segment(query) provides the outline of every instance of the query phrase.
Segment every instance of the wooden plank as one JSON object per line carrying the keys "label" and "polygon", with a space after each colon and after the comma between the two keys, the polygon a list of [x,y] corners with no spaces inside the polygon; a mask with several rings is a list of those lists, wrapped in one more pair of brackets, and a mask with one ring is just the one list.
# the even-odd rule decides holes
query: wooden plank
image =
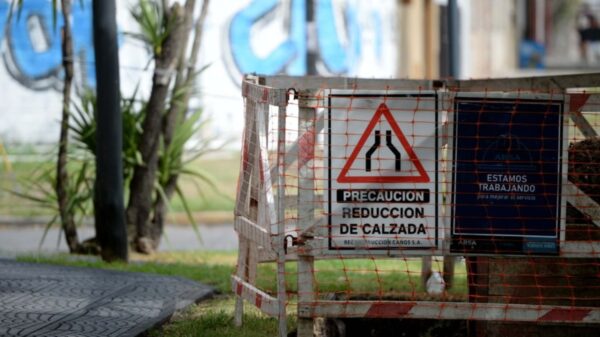
{"label": "wooden plank", "polygon": [[[255,150],[252,173],[250,183],[249,204],[248,219],[252,221],[260,226],[259,220],[264,220],[259,218],[261,214],[261,198],[264,182],[264,178],[262,174],[262,167],[260,137],[261,128],[260,121],[260,117],[264,111],[265,104],[256,104],[255,107],[254,127],[253,140],[256,143]],[[251,284],[255,284],[258,264],[258,245],[253,244],[250,242],[248,246],[247,263],[246,273],[243,279]],[[262,247],[270,248],[270,244]]]}
{"label": "wooden plank", "polygon": [[258,258],[259,250],[259,246],[254,244],[250,243],[249,247],[248,260],[247,281],[251,284],[256,284],[258,267],[259,257]]}
{"label": "wooden plank", "polygon": [[492,303],[441,302],[425,301],[317,301],[309,303],[300,302],[298,306],[298,317],[332,317],[357,318],[361,317],[378,318],[393,318],[463,320],[497,321],[508,322],[581,323],[600,323],[600,308],[594,307],[583,307]]}
{"label": "wooden plank", "polygon": [[439,206],[440,208],[441,223],[443,230],[439,232],[443,234],[442,249],[446,254],[450,249],[451,227],[452,201],[452,186],[454,177],[452,173],[452,169],[454,160],[454,144],[452,140],[454,136],[454,117],[455,113],[453,104],[456,94],[455,92],[447,92],[440,92],[438,96],[439,111],[445,118],[442,130],[442,139],[441,143],[446,145],[442,149],[447,153],[440,153],[439,158],[441,159],[440,168],[440,176],[439,178],[440,184],[439,188],[440,198]]}
{"label": "wooden plank", "polygon": [[[356,258],[392,258],[416,257],[451,255],[462,256],[465,254],[451,254],[441,248],[421,249],[417,250],[407,249],[372,250],[368,249],[338,250],[329,249],[328,241],[328,237],[314,237],[302,248],[308,251],[318,252],[314,257],[318,259],[337,259],[341,258],[345,259]],[[322,229],[326,226],[315,220],[316,228]],[[318,220],[322,222],[326,220]]]}
{"label": "wooden plank", "polygon": [[576,126],[585,137],[588,138],[596,137],[598,135],[594,128],[593,127],[581,112],[582,111],[572,111],[568,114]]}
{"label": "wooden plank", "polygon": [[[292,164],[298,160],[298,154],[299,140],[304,139],[309,135],[298,132],[299,136],[297,140],[291,145],[286,153],[285,158],[285,166],[287,170]],[[324,111],[318,111],[314,130],[309,131],[317,134],[323,131],[324,125],[324,115],[325,115]]]}
{"label": "wooden plank", "polygon": [[257,224],[266,229],[269,236],[274,230],[270,227],[276,225],[276,217],[275,204],[273,192],[273,183],[269,159],[268,142],[268,129],[269,105],[262,103],[258,103],[258,117],[256,120],[258,133],[259,147],[259,163],[260,173],[258,217]]}
{"label": "wooden plank", "polygon": [[269,234],[266,229],[258,225],[247,218],[242,216],[236,216],[234,222],[234,228],[238,234],[249,240],[254,244],[270,248],[271,244],[271,238]]}
{"label": "wooden plank", "polygon": [[584,192],[579,189],[576,185],[569,181],[564,187],[564,194],[571,205],[576,208],[581,212],[589,216],[591,220],[595,225],[600,227],[600,206]]}
{"label": "wooden plank", "polygon": [[293,88],[297,90],[341,89],[390,90],[415,90],[420,88],[423,90],[430,90],[438,87],[442,81],[424,80],[390,79],[366,79],[335,77],[325,77],[311,76],[297,77],[281,75],[269,76],[264,78],[266,85],[276,88]]}
{"label": "wooden plank", "polygon": [[[593,127],[585,117],[582,112],[586,106],[591,106],[598,103],[596,102],[590,102],[591,95],[584,93],[573,93],[569,95],[569,114],[571,119],[577,127],[582,133],[586,138],[596,137],[597,133]],[[595,105],[595,109],[599,109],[599,105]],[[597,98],[598,94],[594,96]]]}
{"label": "wooden plank", "polygon": [[[238,249],[238,257],[236,269],[236,275],[241,278],[244,278],[246,274],[247,262],[248,255],[249,251],[249,240],[242,236],[243,235],[238,235],[239,240]],[[236,300],[234,314],[234,322],[235,326],[241,326],[243,322],[243,312],[244,310],[242,296],[236,296]]]}
{"label": "wooden plank", "polygon": [[588,73],[586,74],[559,75],[528,77],[460,80],[421,80],[375,79],[365,79],[334,77],[330,78],[314,77],[272,76],[260,78],[267,86],[282,89],[294,88],[298,90],[339,89],[405,90],[413,90],[417,89],[430,90],[445,87],[463,91],[515,91],[519,90],[544,91],[560,91],[572,88],[589,88],[600,87],[600,73]]}
{"label": "wooden plank", "polygon": [[600,73],[586,73],[588,74],[558,75],[533,77],[511,78],[481,79],[468,80],[446,81],[446,86],[458,91],[519,91],[525,91],[527,90],[539,92],[544,91],[553,91],[557,93],[570,88],[588,88],[600,86]]}
{"label": "wooden plank", "polygon": [[600,258],[600,242],[596,241],[591,242],[587,241],[565,241],[561,247],[561,257],[574,258],[579,258],[577,257],[586,258]]}
{"label": "wooden plank", "polygon": [[[250,212],[251,208],[251,181],[256,172],[256,156],[258,143],[257,141],[255,117],[256,117],[256,106],[255,101],[248,99],[245,106],[246,120],[244,131],[244,141],[242,153],[242,159],[240,171],[240,180],[238,183],[238,187],[235,210],[235,214],[239,217],[244,217],[251,216]],[[237,276],[244,279],[248,279],[248,264],[250,252],[250,241],[247,235],[238,234],[239,243],[238,246],[238,257],[236,271]],[[242,298],[238,295],[236,299],[234,315],[234,323],[237,327],[242,325],[244,308]],[[235,223],[238,223],[237,217]]]}
{"label": "wooden plank", "polygon": [[276,252],[272,249],[271,248],[267,248],[259,247],[258,250],[258,261],[259,263],[266,262],[276,262],[277,258]]}
{"label": "wooden plank", "polygon": [[422,285],[426,290],[426,285],[427,281],[431,275],[432,273],[432,259],[431,255],[426,257],[422,257],[421,260],[421,278]]}
{"label": "wooden plank", "polygon": [[[315,175],[314,168],[310,166],[314,161],[308,159],[309,155],[305,154],[299,153],[298,178],[298,224],[300,231],[308,230],[314,221],[314,201]],[[314,258],[309,251],[301,251],[298,258],[298,299],[302,302],[311,302],[315,300],[314,279]],[[304,91],[300,93],[299,106],[298,130],[299,135],[308,134],[315,138],[316,116],[316,108],[320,103],[315,99],[316,93],[312,91]],[[314,322],[311,317],[298,318],[298,337],[312,337]],[[310,238],[306,237],[300,237],[299,239],[304,242]],[[315,144],[313,138],[311,144]],[[302,157],[306,157],[303,161]]]}
{"label": "wooden plank", "polygon": [[255,306],[264,313],[270,316],[278,317],[279,313],[279,307],[277,299],[255,287],[255,286],[247,282],[236,276],[232,276],[232,291],[240,298],[242,298]]}
{"label": "wooden plank", "polygon": [[[581,106],[576,109],[570,109],[575,110],[584,113],[600,113],[600,93],[589,93],[585,92],[570,93],[571,97],[577,94],[582,95],[579,97],[585,97],[585,101]],[[571,103],[572,107],[577,101]]]}
{"label": "wooden plank", "polygon": [[288,95],[288,88],[274,88],[263,85],[260,85],[246,79],[242,83],[242,93],[243,97],[254,101],[264,103],[275,106],[287,105]]}
{"label": "wooden plank", "polygon": [[281,105],[278,110],[277,131],[278,129],[277,152],[277,162],[276,169],[274,174],[277,180],[277,235],[274,246],[277,253],[277,282],[278,320],[279,322],[278,329],[280,337],[287,337],[287,323],[286,302],[287,304],[286,273],[285,267],[286,259],[286,255],[284,247],[286,245],[285,238],[286,229],[285,208],[286,190],[285,192],[286,180],[285,174],[286,166],[285,160],[286,146],[286,105]]}
{"label": "wooden plank", "polygon": [[[257,105],[252,99],[246,100],[246,116],[245,139],[242,157],[242,179],[238,187],[238,193],[235,213],[239,216],[246,216],[250,222],[255,223],[258,217],[258,199],[259,179],[259,149],[258,132],[256,125]],[[241,279],[253,282],[255,278],[258,261],[258,246],[252,244],[247,235],[238,234],[239,241],[238,260],[236,271],[236,275]],[[243,318],[243,302],[241,297],[237,295],[234,316],[234,324],[241,327]]]}
{"label": "wooden plank", "polygon": [[256,106],[255,102],[251,100],[247,100],[245,109],[246,115],[246,122],[244,130],[244,138],[242,152],[242,159],[240,165],[240,177],[238,185],[235,210],[235,214],[239,215],[248,216],[249,206],[248,206],[250,195],[250,182],[255,166],[258,142],[257,143],[255,116],[256,118]]}

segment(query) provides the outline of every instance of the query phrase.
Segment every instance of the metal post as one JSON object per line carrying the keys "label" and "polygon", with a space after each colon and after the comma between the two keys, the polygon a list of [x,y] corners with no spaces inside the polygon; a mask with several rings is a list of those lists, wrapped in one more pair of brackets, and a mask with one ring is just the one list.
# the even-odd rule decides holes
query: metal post
{"label": "metal post", "polygon": [[115,0],[93,0],[94,49],[96,64],[97,92],[97,105],[96,162],[96,176],[94,202],[95,208],[95,223],[96,233],[101,249],[102,258],[107,261],[116,260],[128,261],[128,244],[124,213],[122,147],[122,121],[120,109],[119,65],[116,20]]}
{"label": "metal post", "polygon": [[277,156],[277,228],[278,237],[277,242],[278,246],[277,250],[277,295],[279,306],[279,333],[280,337],[287,337],[287,325],[286,304],[287,300],[285,278],[285,263],[286,259],[285,252],[285,237],[286,233],[285,226],[285,181],[286,129],[286,105],[280,105],[278,111],[278,133]]}
{"label": "metal post", "polygon": [[[460,24],[459,12],[457,4],[457,0],[448,0],[448,15],[447,19],[449,40],[448,47],[449,51],[448,54],[449,58],[448,62],[449,70],[449,76],[456,79],[460,77],[460,28],[459,24]],[[452,287],[454,274],[455,264],[456,259],[452,256],[444,256],[443,263],[443,277],[446,284],[446,289],[450,289]]]}
{"label": "metal post", "polygon": [[306,10],[307,48],[306,66],[307,72],[309,76],[318,74],[316,67],[317,57],[317,38],[316,34],[315,11],[314,0],[306,0]]}
{"label": "metal post", "polygon": [[449,77],[456,78],[460,77],[460,27],[459,12],[457,4],[457,0],[448,0],[448,15],[447,20],[448,28],[449,42],[448,46],[449,50],[448,57],[449,55]]}
{"label": "metal post", "polygon": [[[314,149],[303,149],[309,151],[309,154],[299,149],[298,160],[304,165],[299,165],[298,170],[298,226],[301,233],[313,226],[314,216],[315,198],[314,193],[315,183],[314,168],[309,165],[314,162],[311,159]],[[299,247],[298,260],[298,297],[299,305],[303,303],[309,304],[314,302],[315,298],[314,287],[314,257],[308,248],[310,244],[309,239],[302,234],[299,239],[305,247]],[[300,92],[299,98],[298,136],[301,137],[306,134],[310,134],[314,136],[316,117],[316,104],[315,93],[307,90]],[[298,337],[313,337],[313,318],[298,318]]]}

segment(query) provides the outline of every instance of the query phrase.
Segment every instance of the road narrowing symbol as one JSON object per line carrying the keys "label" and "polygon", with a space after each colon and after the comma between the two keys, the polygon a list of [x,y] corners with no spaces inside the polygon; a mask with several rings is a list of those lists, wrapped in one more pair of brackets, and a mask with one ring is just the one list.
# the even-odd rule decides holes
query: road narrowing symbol
{"label": "road narrowing symbol", "polygon": [[328,225],[322,234],[329,238],[329,252],[336,254],[342,251],[362,251],[419,250],[439,247],[440,237],[438,230],[438,167],[437,154],[438,134],[437,97],[434,92],[424,93],[404,92],[396,94],[374,94],[370,92],[333,92],[326,121],[327,181],[328,190],[326,194]]}
{"label": "road narrowing symbol", "polygon": [[[429,176],[409,143],[404,134],[385,103],[381,103],[373,117],[369,123],[339,175],[337,181],[341,183],[423,183],[431,181]],[[359,154],[367,142],[376,126],[381,122],[384,117],[392,130],[385,130],[385,145],[394,158],[390,158],[394,163],[394,174],[376,175],[358,175],[350,176],[349,171],[354,164]],[[407,175],[395,174],[402,172],[401,167],[401,154],[393,143],[394,138],[400,143],[404,151],[408,154],[408,158],[414,166],[417,173],[416,175]],[[380,139],[382,135],[380,130],[375,130],[374,135],[374,141],[367,151],[365,157],[365,172],[372,172],[373,153],[380,148],[382,144]],[[391,137],[393,133],[396,137]]]}

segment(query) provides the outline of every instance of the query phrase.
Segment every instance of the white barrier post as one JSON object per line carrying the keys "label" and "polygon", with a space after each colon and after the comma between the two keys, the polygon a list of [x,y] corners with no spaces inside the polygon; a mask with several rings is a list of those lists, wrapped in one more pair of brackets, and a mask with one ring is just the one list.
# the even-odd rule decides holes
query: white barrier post
{"label": "white barrier post", "polygon": [[[314,218],[314,206],[315,198],[314,194],[315,184],[315,178],[314,167],[310,167],[314,160],[315,128],[317,102],[314,91],[305,90],[300,92],[299,101],[298,135],[299,141],[304,143],[299,145],[298,154],[298,225],[300,233],[299,239],[301,243],[306,245],[308,238],[303,235],[304,231],[309,229],[313,224]],[[315,301],[314,284],[314,257],[312,252],[307,246],[299,247],[298,260],[298,299],[299,303],[311,303]],[[314,321],[312,317],[310,318],[298,318],[298,337],[312,337]]]}
{"label": "white barrier post", "polygon": [[277,245],[277,296],[279,304],[279,333],[280,337],[287,337],[287,326],[286,303],[287,302],[285,276],[285,209],[285,165],[286,143],[286,105],[280,105],[278,111],[278,121],[277,166],[277,180],[278,184],[277,203],[277,237],[276,241]]}
{"label": "white barrier post", "polygon": [[[256,208],[257,205],[252,206],[252,192],[256,174],[255,164],[257,151],[256,123],[255,119],[256,115],[256,103],[250,99],[246,99],[246,120],[244,140],[244,153],[242,161],[247,160],[247,163],[242,162],[241,179],[238,188],[238,193],[236,205],[236,217],[242,216],[251,219],[256,223],[256,212],[250,212],[252,208]],[[239,243],[239,249],[236,274],[242,281],[248,281],[249,271],[250,240],[240,233],[238,233]],[[234,322],[236,326],[242,326],[243,310],[243,300],[240,295],[236,299]],[[254,218],[250,214],[254,213]]]}

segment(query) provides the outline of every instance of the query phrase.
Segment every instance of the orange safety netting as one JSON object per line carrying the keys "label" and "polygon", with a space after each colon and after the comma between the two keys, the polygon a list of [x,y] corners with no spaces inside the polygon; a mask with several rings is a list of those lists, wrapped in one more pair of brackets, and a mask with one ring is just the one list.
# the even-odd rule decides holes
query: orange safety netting
{"label": "orange safety netting", "polygon": [[414,318],[506,322],[600,323],[600,140],[596,135],[600,128],[600,96],[584,88],[589,77],[560,77],[553,82],[529,79],[494,81],[416,81],[298,78],[283,77],[244,79],[246,122],[236,212],[236,229],[240,237],[240,257],[233,283],[236,293],[269,314],[285,319],[285,308],[297,306],[300,336],[314,317]]}

